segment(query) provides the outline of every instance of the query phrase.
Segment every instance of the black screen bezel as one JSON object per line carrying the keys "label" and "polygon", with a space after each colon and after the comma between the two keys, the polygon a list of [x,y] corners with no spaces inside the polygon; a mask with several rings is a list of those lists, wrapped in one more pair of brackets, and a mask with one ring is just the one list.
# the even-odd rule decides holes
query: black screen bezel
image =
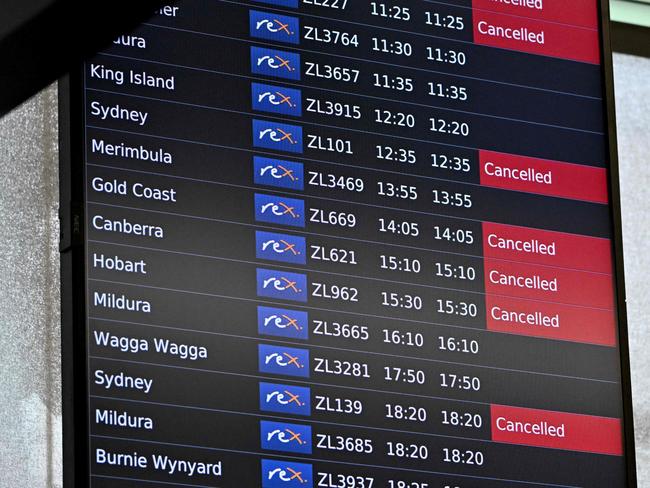
{"label": "black screen bezel", "polygon": [[[62,358],[63,488],[78,488],[87,487],[90,465],[89,425],[86,300],[85,199],[84,165],[85,155],[84,129],[85,125],[83,66],[59,81],[60,203],[61,239],[61,299],[62,315],[61,334]],[[627,488],[637,488],[630,369],[622,239],[621,207],[618,164],[609,0],[599,0],[600,23],[601,59],[604,93],[606,126],[608,131],[607,143],[609,156],[608,181],[611,204],[609,208],[613,231],[614,275],[617,303],[623,417]]]}

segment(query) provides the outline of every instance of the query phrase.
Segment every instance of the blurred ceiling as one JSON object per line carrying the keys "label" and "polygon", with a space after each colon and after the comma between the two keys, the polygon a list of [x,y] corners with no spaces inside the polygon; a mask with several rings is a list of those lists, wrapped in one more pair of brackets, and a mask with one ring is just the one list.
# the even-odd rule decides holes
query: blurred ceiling
{"label": "blurred ceiling", "polygon": [[611,18],[613,22],[620,22],[650,28],[650,0],[610,0]]}
{"label": "blurred ceiling", "polygon": [[614,51],[637,55],[646,57],[650,57],[650,0],[610,0],[610,15],[612,22],[612,44]]}

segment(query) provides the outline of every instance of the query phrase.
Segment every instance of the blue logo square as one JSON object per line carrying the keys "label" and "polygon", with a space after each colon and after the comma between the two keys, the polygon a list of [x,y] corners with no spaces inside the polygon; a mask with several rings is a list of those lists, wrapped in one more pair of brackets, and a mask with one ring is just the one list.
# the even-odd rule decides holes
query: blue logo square
{"label": "blue logo square", "polygon": [[297,81],[301,79],[301,69],[300,54],[274,49],[257,47],[253,46],[251,49],[251,72],[255,74]]}
{"label": "blue logo square", "polygon": [[303,302],[307,302],[307,276],[304,274],[292,273],[284,271],[257,268],[257,292],[258,296],[262,297]]}
{"label": "blue logo square", "polygon": [[272,85],[256,83],[252,83],[251,89],[252,97],[252,106],[254,110],[298,117],[302,115],[301,90]]}
{"label": "blue logo square", "polygon": [[299,44],[300,40],[300,26],[298,18],[275,13],[250,10],[250,33],[251,37],[280,42],[294,44]]}
{"label": "blue logo square", "polygon": [[273,195],[255,194],[255,217],[257,221],[283,225],[304,228],[305,224],[305,208],[303,200],[295,199]]}
{"label": "blue logo square", "polygon": [[308,313],[303,311],[298,311],[272,307],[257,306],[258,318],[258,334],[265,335],[284,337],[294,339],[308,340],[309,335],[309,330]]}
{"label": "blue logo square", "polygon": [[304,191],[304,167],[302,163],[258,156],[254,156],[254,182],[255,184],[287,189]]}
{"label": "blue logo square", "polygon": [[306,264],[306,240],[304,237],[260,231],[256,231],[256,258],[294,264]]}
{"label": "blue logo square", "polygon": [[260,408],[262,411],[307,416],[311,415],[310,388],[280,384],[261,382],[259,386],[260,400]]}
{"label": "blue logo square", "polygon": [[313,465],[293,462],[262,459],[262,488],[313,488]]}
{"label": "blue logo square", "polygon": [[286,152],[299,153],[303,153],[303,138],[302,127],[298,126],[254,119],[252,124],[253,132],[253,145],[256,147],[269,149]]}
{"label": "blue logo square", "polygon": [[280,346],[260,344],[258,347],[258,352],[259,368],[261,373],[276,374],[297,377],[308,378],[310,374],[309,355],[309,350]]}
{"label": "blue logo square", "polygon": [[260,421],[261,441],[261,449],[294,453],[307,454],[311,454],[312,450],[311,435],[311,427],[307,425],[293,424],[289,423],[265,421]]}

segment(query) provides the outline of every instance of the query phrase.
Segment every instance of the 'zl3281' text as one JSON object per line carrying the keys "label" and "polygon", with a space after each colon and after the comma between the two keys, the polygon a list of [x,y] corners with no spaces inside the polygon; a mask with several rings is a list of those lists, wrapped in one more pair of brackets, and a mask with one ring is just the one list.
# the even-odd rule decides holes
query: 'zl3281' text
{"label": "'zl3281' text", "polygon": [[325,358],[314,357],[315,365],[314,372],[339,376],[349,376],[359,378],[370,378],[369,368],[367,364],[363,363],[341,360],[332,360]]}

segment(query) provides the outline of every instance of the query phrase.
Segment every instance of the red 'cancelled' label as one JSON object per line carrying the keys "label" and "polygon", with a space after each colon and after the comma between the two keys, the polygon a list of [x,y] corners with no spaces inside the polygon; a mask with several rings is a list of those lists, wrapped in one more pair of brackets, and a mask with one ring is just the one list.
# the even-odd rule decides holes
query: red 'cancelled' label
{"label": "red 'cancelled' label", "polygon": [[491,405],[492,440],[499,442],[596,453],[621,456],[623,452],[622,439],[622,427],[620,419],[513,407],[495,405]]}

